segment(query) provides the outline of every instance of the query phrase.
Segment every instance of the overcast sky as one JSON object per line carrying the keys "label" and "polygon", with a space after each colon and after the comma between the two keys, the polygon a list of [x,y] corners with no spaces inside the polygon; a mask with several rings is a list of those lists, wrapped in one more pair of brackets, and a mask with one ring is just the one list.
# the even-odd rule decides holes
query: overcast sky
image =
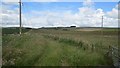
{"label": "overcast sky", "polygon": [[[118,3],[116,2],[95,2],[91,0],[86,0],[82,2],[23,2],[22,7],[22,26],[25,27],[31,27],[35,28],[44,27],[64,27],[71,26],[86,27],[100,27],[101,25],[101,19],[103,15],[104,17],[104,27],[118,27]],[[19,7],[18,3],[8,2],[1,2],[2,6],[0,9],[2,10],[0,18],[2,19],[2,27],[8,27],[19,26]]]}

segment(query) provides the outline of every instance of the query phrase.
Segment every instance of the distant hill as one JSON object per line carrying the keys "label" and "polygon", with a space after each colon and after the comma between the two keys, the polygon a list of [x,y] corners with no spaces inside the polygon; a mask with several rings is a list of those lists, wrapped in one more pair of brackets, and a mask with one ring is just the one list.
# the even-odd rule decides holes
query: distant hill
{"label": "distant hill", "polygon": [[[10,27],[6,28],[2,28],[2,34],[18,34],[19,32],[19,27]],[[22,32],[26,32],[30,30],[32,28],[22,28]]]}

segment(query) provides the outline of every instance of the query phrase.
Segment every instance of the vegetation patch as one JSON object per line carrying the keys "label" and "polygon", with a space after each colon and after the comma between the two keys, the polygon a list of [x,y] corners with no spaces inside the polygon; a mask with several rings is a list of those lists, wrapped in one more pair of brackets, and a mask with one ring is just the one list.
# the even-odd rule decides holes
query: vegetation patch
{"label": "vegetation patch", "polygon": [[[108,32],[102,33],[106,35],[110,34],[111,37],[103,37],[103,39],[101,39],[101,36],[99,31],[85,32],[79,31],[79,32],[74,29],[68,31],[60,30],[48,29],[44,29],[34,30],[32,29],[28,31],[24,33],[24,31],[21,35],[21,36],[18,34],[3,34],[2,38],[3,60],[3,65],[6,66],[92,66],[113,65],[111,59],[106,56],[106,54],[109,48],[109,45],[116,44],[116,37],[117,37],[116,33],[107,31],[109,32],[107,33]],[[100,42],[103,41],[105,42]]]}

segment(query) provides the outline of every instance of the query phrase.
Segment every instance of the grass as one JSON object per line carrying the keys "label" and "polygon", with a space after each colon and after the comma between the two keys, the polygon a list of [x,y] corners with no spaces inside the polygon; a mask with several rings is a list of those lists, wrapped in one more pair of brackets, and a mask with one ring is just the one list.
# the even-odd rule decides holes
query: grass
{"label": "grass", "polygon": [[[10,27],[8,28],[2,28],[2,32],[1,30],[2,34],[19,34],[19,28],[17,27]],[[26,32],[30,30],[31,29],[28,29],[22,28],[22,32]]]}
{"label": "grass", "polygon": [[[104,43],[101,44],[101,38],[100,31],[84,32],[72,30],[65,31],[63,30],[45,29],[41,29],[37,30],[32,30],[30,31],[28,30],[20,36],[17,34],[12,34],[6,33],[8,34],[3,34],[2,38],[3,40],[2,44],[3,48],[3,65],[6,66],[11,66],[9,65],[16,66],[99,66],[108,65],[112,66],[113,65],[111,59],[106,56],[105,57],[106,50],[108,47],[108,45],[116,44],[115,47],[117,44],[116,40],[117,36],[117,32],[108,31],[104,32],[104,36],[111,36],[109,37],[103,37],[104,39],[103,38]],[[91,50],[93,45],[95,47],[95,51],[93,51]],[[87,48],[86,50],[83,48]]]}

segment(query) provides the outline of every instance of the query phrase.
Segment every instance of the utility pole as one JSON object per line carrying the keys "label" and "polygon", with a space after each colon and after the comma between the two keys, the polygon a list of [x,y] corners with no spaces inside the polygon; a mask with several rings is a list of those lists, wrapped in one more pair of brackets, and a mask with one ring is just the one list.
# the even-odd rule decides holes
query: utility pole
{"label": "utility pole", "polygon": [[101,28],[103,28],[103,21],[104,17],[102,15],[102,23]]}
{"label": "utility pole", "polygon": [[21,9],[22,3],[21,5],[21,0],[19,0],[19,23],[20,21],[19,33],[21,36],[22,28],[22,20],[21,13]]}
{"label": "utility pole", "polygon": [[103,43],[103,23],[104,17],[102,15],[101,27],[101,46]]}

